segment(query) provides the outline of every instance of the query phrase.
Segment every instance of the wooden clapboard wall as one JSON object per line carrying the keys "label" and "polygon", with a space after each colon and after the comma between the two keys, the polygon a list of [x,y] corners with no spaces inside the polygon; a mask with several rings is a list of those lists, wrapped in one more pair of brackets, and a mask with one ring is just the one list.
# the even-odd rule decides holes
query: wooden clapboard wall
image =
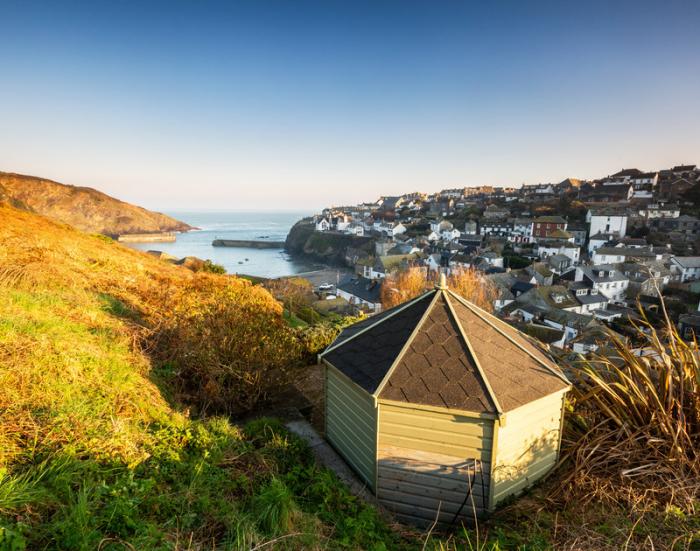
{"label": "wooden clapboard wall", "polygon": [[451,413],[446,410],[393,403],[380,400],[378,407],[377,478],[376,494],[381,503],[394,512],[401,521],[427,526],[436,519],[443,523],[450,523],[458,513],[458,518],[472,518],[475,512],[479,515],[488,509],[491,455],[494,420],[487,418],[476,418]]}
{"label": "wooden clapboard wall", "polygon": [[507,413],[505,425],[498,428],[497,446],[494,471],[493,506],[511,495],[519,493],[547,473],[557,463],[563,410],[564,391],[537,400]]}
{"label": "wooden clapboard wall", "polygon": [[333,446],[374,491],[375,490],[376,470],[376,429],[377,423],[376,410],[373,397],[361,389],[352,381],[333,367],[329,366],[326,369],[326,437]]}

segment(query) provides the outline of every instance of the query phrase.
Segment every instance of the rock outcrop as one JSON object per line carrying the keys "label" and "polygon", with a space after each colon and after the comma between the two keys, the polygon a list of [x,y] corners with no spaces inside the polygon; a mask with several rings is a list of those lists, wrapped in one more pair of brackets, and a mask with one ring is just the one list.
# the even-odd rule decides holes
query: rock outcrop
{"label": "rock outcrop", "polygon": [[292,227],[285,242],[285,248],[290,255],[309,258],[327,264],[334,264],[339,265],[346,264],[347,253],[350,248],[370,254],[374,254],[374,238],[365,236],[361,237],[352,235],[333,232],[323,232],[315,231],[314,224],[306,220],[301,220]]}

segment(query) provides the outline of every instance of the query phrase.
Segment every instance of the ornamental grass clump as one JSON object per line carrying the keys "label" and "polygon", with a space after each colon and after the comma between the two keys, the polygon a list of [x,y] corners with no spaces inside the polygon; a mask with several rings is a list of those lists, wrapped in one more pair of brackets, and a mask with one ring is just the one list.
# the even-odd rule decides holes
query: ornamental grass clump
{"label": "ornamental grass clump", "polygon": [[573,467],[560,490],[563,494],[572,488],[591,499],[611,500],[636,509],[645,509],[652,506],[678,507],[688,512],[695,512],[700,494],[700,354],[697,340],[684,341],[664,310],[664,325],[660,328],[653,327],[642,312],[642,321],[633,325],[641,345],[632,349],[624,339],[611,334],[606,350],[574,365],[573,415],[570,415],[564,443],[568,449],[567,458],[573,461]]}

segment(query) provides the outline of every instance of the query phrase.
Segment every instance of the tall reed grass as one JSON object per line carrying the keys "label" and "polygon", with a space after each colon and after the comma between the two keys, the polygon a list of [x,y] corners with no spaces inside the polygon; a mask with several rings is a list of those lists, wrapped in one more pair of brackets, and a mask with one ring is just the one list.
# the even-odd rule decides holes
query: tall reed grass
{"label": "tall reed grass", "polygon": [[664,309],[664,325],[660,328],[653,327],[642,312],[642,321],[633,325],[641,346],[633,349],[620,337],[611,334],[607,347],[589,359],[578,362],[571,368],[575,381],[573,396],[573,410],[565,437],[565,447],[573,466],[560,491],[567,492],[572,488],[586,491],[577,493],[585,498],[616,502],[635,508],[646,508],[660,503],[692,512],[697,508],[700,491],[700,354],[697,340],[684,341]]}

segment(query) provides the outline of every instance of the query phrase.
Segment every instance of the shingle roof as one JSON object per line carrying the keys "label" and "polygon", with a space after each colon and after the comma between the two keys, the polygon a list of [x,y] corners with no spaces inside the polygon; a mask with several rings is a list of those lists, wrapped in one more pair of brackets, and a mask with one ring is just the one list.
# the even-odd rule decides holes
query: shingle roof
{"label": "shingle roof", "polygon": [[478,412],[497,412],[497,408],[478,372],[475,362],[461,335],[456,321],[450,312],[450,308],[443,294],[436,301],[416,335],[392,372],[379,396],[384,399]]}
{"label": "shingle roof", "polygon": [[329,362],[369,393],[374,393],[418,323],[431,301],[430,296],[424,296],[419,300],[415,301],[406,308],[399,306],[362,322],[363,326],[358,331],[356,323],[342,331],[337,340],[321,355]]}
{"label": "shingle roof", "polygon": [[427,293],[411,302],[364,321],[359,329],[354,325],[344,330],[338,338],[321,356],[369,393],[385,399],[480,413],[499,413],[508,411],[568,387],[569,383],[555,363],[529,338],[506,323],[441,287]]}

